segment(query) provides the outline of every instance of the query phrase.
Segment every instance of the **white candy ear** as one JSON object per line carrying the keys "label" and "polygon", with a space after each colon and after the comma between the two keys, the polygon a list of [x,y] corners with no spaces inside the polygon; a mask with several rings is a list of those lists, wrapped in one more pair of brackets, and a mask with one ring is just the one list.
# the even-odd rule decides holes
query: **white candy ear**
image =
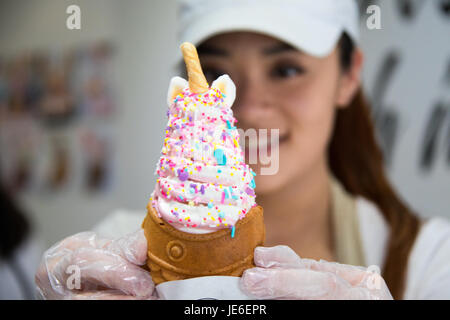
{"label": "white candy ear", "polygon": [[236,89],[235,85],[231,79],[227,74],[226,74],[219,77],[212,83],[211,87],[213,87],[219,90],[225,95],[224,100],[227,105],[231,107],[234,102],[236,95]]}
{"label": "white candy ear", "polygon": [[174,100],[178,94],[180,94],[185,88],[189,86],[188,81],[180,77],[176,76],[171,79],[169,86],[167,97],[167,103],[169,107],[173,104]]}

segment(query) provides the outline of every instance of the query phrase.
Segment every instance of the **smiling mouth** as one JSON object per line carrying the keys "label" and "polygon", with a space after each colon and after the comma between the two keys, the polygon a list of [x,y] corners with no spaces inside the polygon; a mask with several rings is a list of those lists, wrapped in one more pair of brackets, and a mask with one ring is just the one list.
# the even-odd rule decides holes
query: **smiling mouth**
{"label": "smiling mouth", "polygon": [[[250,151],[257,151],[259,155],[259,150],[262,149],[269,150],[270,152],[272,145],[271,137],[270,135],[264,140],[260,139],[256,139],[245,144],[245,151],[246,153]],[[287,133],[280,134],[279,137],[278,142],[279,146],[283,145],[285,143],[289,140],[291,136],[290,132],[285,132]],[[270,132],[270,130],[267,131]]]}

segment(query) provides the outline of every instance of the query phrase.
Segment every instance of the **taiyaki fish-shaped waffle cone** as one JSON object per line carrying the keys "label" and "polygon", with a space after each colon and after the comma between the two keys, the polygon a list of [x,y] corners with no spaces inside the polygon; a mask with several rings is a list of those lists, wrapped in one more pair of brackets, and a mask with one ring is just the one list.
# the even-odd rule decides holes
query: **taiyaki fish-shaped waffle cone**
{"label": "taiyaki fish-shaped waffle cone", "polygon": [[216,275],[241,276],[245,269],[253,267],[254,247],[264,245],[265,229],[263,218],[263,209],[256,204],[254,173],[244,160],[244,155],[239,144],[239,132],[235,126],[236,120],[231,109],[235,96],[236,89],[231,79],[226,75],[221,76],[209,86],[203,73],[195,46],[189,43],[182,43],[181,48],[186,65],[189,81],[179,77],[172,78],[168,93],[168,123],[160,160],[157,164],[156,173],[158,177],[155,187],[147,207],[147,216],[142,224],[148,243],[148,259],[147,264],[154,282],[158,284],[166,281]]}
{"label": "taiyaki fish-shaped waffle cone", "polygon": [[235,237],[230,236],[231,230],[223,229],[208,234],[195,234],[179,231],[159,218],[153,208],[149,206],[147,215],[143,223],[143,227],[148,241],[148,259],[147,263],[153,280],[156,284],[172,280],[178,280],[196,277],[217,275],[236,276],[241,276],[245,269],[254,267],[253,258],[254,247],[264,245],[265,231],[263,216],[263,209],[259,206],[253,207],[246,216],[235,225]]}

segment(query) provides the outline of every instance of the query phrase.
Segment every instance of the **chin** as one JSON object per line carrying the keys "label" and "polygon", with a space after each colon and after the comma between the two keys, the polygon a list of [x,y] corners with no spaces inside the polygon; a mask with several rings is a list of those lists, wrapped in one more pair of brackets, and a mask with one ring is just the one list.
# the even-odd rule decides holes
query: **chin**
{"label": "chin", "polygon": [[255,182],[256,186],[255,191],[257,196],[263,196],[271,193],[276,192],[281,189],[286,182],[280,174],[279,172],[278,174],[272,175],[259,175],[255,177]]}
{"label": "chin", "polygon": [[285,188],[289,183],[292,177],[292,174],[299,170],[297,163],[287,160],[297,157],[297,154],[292,155],[289,151],[293,150],[292,149],[289,144],[289,139],[285,138],[281,139],[280,137],[280,145],[278,161],[279,162],[277,171],[275,174],[265,175],[261,175],[261,168],[265,168],[270,169],[266,165],[262,165],[259,163],[250,166],[257,175],[255,178],[255,182],[256,186],[255,191],[257,196],[262,196],[267,195],[271,193],[278,192],[283,188]]}

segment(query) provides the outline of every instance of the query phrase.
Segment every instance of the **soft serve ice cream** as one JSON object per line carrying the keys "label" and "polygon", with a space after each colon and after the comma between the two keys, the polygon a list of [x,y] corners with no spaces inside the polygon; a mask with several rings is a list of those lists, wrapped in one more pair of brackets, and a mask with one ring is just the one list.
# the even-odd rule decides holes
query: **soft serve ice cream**
{"label": "soft serve ice cream", "polygon": [[[191,90],[194,85],[179,77],[174,77],[171,81],[168,94],[168,121],[161,156],[156,168],[157,182],[151,199],[153,208],[157,211],[158,216],[178,230],[189,233],[209,233],[226,228],[231,229],[231,236],[234,237],[235,225],[239,220],[244,218],[251,208],[255,206],[254,173],[244,161],[244,155],[239,144],[239,133],[235,126],[236,122],[231,107],[235,98],[235,86],[228,75],[223,75],[213,82],[210,88],[205,81],[198,90]],[[190,81],[196,76],[189,74]]]}

